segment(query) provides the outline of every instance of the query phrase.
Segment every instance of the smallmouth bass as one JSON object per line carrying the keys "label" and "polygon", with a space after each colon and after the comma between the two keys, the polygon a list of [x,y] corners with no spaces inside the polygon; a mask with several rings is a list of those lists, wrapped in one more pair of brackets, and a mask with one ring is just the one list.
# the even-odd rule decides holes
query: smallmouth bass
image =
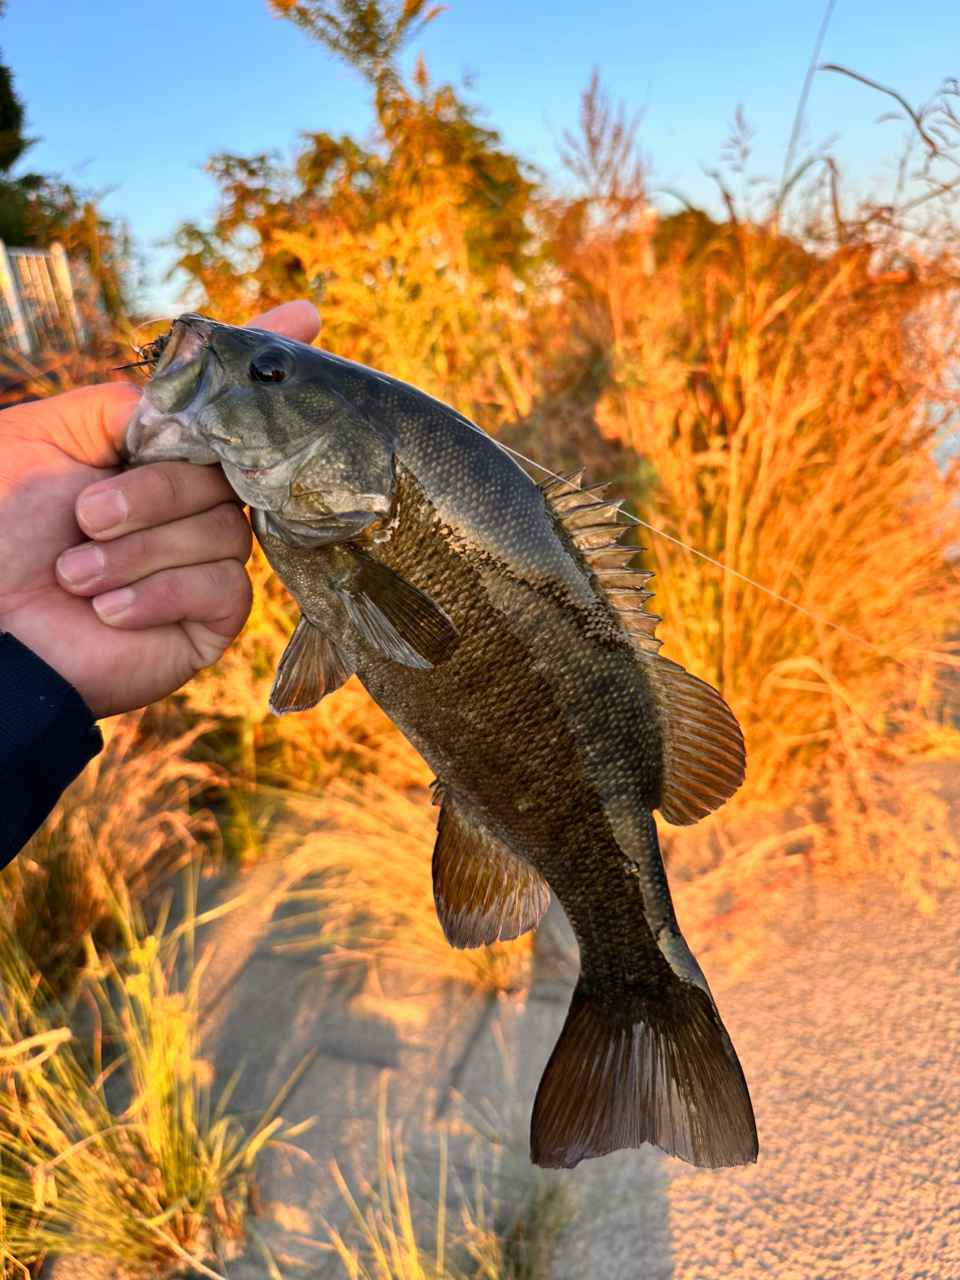
{"label": "smallmouth bass", "polygon": [[555,892],[579,940],[581,971],[564,1027],[540,1082],[531,1120],[531,1159],[544,1166],[572,1167],[582,1159],[649,1142],[698,1166],[740,1165],[757,1159],[757,1131],[743,1072],[705,980],[676,923],[652,810],[674,823],[692,823],[725,801],[743,780],[745,757],[740,727],[716,691],[658,653],[654,616],[645,610],[649,574],[628,568],[636,550],[619,544],[618,506],[574,478],[536,483],[491,439],[458,413],[395,379],[284,337],[184,314],[153,352],[158,362],[126,436],[131,463],[171,459],[220,464],[250,516],[264,553],[300,608],[301,618],[280,663],[270,702],[276,714],[308,708],[354,673],[435,771],[439,817],[432,875],[438,916],[450,944],[466,948],[516,936],[537,924]]}

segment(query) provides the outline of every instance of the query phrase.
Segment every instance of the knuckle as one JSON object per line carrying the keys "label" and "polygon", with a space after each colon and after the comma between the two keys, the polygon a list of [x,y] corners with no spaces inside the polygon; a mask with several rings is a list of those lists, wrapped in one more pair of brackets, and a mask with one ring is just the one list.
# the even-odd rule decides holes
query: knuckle
{"label": "knuckle", "polygon": [[141,577],[152,568],[152,564],[149,543],[143,532],[132,531],[115,540],[98,543],[102,557],[102,567],[98,576],[99,582],[114,585],[123,585],[131,583]]}
{"label": "knuckle", "polygon": [[218,634],[231,636],[240,630],[249,611],[252,600],[252,587],[244,566],[236,559],[224,559],[204,566],[206,583],[206,621]]}
{"label": "knuckle", "polygon": [[150,542],[145,531],[135,531],[128,534],[105,549],[106,563],[107,567],[115,571],[133,569],[150,561],[151,557]]}
{"label": "knuckle", "polygon": [[176,463],[161,464],[164,469],[158,477],[158,495],[171,512],[178,513],[188,509],[190,489],[186,472],[182,464]]}
{"label": "knuckle", "polygon": [[145,465],[124,473],[120,479],[126,491],[131,520],[148,525],[165,522],[182,510],[183,481],[176,468],[176,464],[160,462]]}
{"label": "knuckle", "polygon": [[222,488],[225,483],[218,468],[206,467],[174,461],[151,464],[138,469],[143,487],[142,499],[145,510],[157,523],[166,522],[202,511],[214,502],[221,502],[223,497]]}
{"label": "knuckle", "polygon": [[169,570],[156,573],[150,580],[152,603],[157,608],[166,616],[175,617],[180,610],[183,599],[183,583],[178,570]]}
{"label": "knuckle", "polygon": [[202,566],[203,576],[203,587],[222,602],[232,606],[234,600],[249,593],[251,589],[249,579],[242,564],[237,559],[224,559]]}
{"label": "knuckle", "polygon": [[240,507],[234,502],[227,501],[212,509],[209,514],[214,534],[231,547],[249,545],[251,538],[250,527]]}

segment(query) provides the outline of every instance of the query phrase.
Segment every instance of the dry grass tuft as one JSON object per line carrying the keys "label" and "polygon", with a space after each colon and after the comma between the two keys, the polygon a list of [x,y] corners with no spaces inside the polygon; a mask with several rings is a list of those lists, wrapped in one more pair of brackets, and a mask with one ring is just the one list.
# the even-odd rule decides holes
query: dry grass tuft
{"label": "dry grass tuft", "polygon": [[[498,1194],[504,1189],[499,1170],[499,1149],[475,1153],[473,1195],[468,1195],[454,1173],[460,1203],[459,1224],[448,1221],[447,1206],[449,1171],[446,1134],[440,1134],[440,1169],[436,1210],[422,1211],[410,1193],[399,1130],[391,1136],[386,1117],[386,1088],[381,1090],[378,1136],[378,1187],[365,1183],[362,1188],[363,1208],[350,1190],[336,1161],[332,1165],[333,1175],[353,1219],[345,1235],[328,1225],[328,1236],[350,1280],[492,1280],[550,1280],[550,1266],[558,1235],[570,1216],[569,1184],[544,1171],[532,1169],[520,1189],[510,1183],[510,1195],[503,1201]],[[432,1219],[430,1246],[424,1244],[423,1218]]]}
{"label": "dry grass tuft", "polygon": [[484,992],[515,991],[526,985],[531,952],[531,934],[510,942],[463,951],[450,948],[437,919],[432,890],[431,859],[436,830],[436,812],[425,793],[413,800],[371,774],[360,783],[332,782],[322,797],[296,800],[295,810],[301,822],[308,822],[313,831],[288,858],[283,892],[289,913],[277,926],[295,936],[277,945],[279,951],[321,951],[326,966],[363,971],[388,967],[410,972],[423,983],[458,981]]}
{"label": "dry grass tuft", "polygon": [[[40,1008],[43,985],[13,933],[4,927],[0,1000],[0,1247],[7,1269],[33,1267],[46,1255],[76,1254],[119,1258],[130,1266],[172,1264],[214,1275],[203,1261],[231,1253],[240,1239],[254,1162],[265,1143],[290,1139],[296,1132],[268,1115],[248,1137],[239,1122],[225,1114],[230,1088],[212,1110],[209,1097],[210,1066],[200,1057],[197,1012],[198,985],[202,966],[192,964],[193,910],[177,934],[132,934],[121,917],[126,950],[121,962],[103,964],[89,942],[83,997],[93,1015],[93,1037],[86,1045],[71,1033],[54,1007]],[[187,944],[183,986],[178,983],[178,937],[182,933]]]}
{"label": "dry grass tuft", "polygon": [[643,301],[623,317],[623,336],[597,416],[603,431],[643,457],[647,472],[636,502],[642,519],[735,572],[730,574],[661,538],[650,542],[667,653],[718,686],[745,724],[752,786],[763,791],[783,780],[784,771],[830,750],[839,733],[833,689],[875,724],[897,707],[925,655],[941,648],[960,611],[960,583],[951,567],[957,469],[937,459],[944,418],[959,406],[950,374],[960,328],[960,313],[949,264],[905,284],[877,271],[869,244],[814,258],[769,229],[740,224],[716,229],[701,248],[683,236],[651,278],[643,279]]}
{"label": "dry grass tuft", "polygon": [[143,713],[132,713],[104,722],[105,749],[62,796],[48,819],[4,874],[3,897],[15,931],[46,980],[55,987],[65,979],[88,934],[103,946],[117,939],[116,902],[141,902],[157,881],[199,857],[206,840],[217,838],[216,826],[207,810],[193,811],[192,798],[223,781],[222,771],[186,758],[202,726],[165,741],[148,729]]}

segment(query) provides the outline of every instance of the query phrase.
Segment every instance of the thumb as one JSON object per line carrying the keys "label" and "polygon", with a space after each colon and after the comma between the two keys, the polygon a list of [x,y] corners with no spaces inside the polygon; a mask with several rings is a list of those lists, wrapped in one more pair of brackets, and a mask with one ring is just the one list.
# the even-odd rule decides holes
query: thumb
{"label": "thumb", "polygon": [[12,407],[0,413],[0,426],[23,438],[50,443],[77,462],[96,468],[108,468],[120,465],[119,449],[128,423],[140,397],[140,391],[129,383],[116,382],[81,388],[56,396]]}

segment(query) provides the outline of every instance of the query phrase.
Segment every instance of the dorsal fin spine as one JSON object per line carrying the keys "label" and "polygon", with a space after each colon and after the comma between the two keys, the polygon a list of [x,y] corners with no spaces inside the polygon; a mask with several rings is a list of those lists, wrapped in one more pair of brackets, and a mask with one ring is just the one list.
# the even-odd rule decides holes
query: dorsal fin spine
{"label": "dorsal fin spine", "polygon": [[612,568],[601,568],[594,571],[606,591],[621,589],[627,589],[634,590],[643,586],[655,576],[652,571]]}
{"label": "dorsal fin spine", "polygon": [[619,501],[590,503],[571,508],[565,518],[564,522],[569,531],[598,524],[616,524],[615,518],[623,503]]}
{"label": "dorsal fin spine", "polygon": [[622,504],[619,500],[602,500],[606,485],[581,486],[581,472],[568,478],[550,477],[540,486],[548,505],[582,555],[607,600],[617,611],[623,624],[639,648],[656,653],[661,644],[654,634],[660,617],[645,610],[645,603],[655,594],[645,589],[653,575],[651,571],[627,568],[640,549],[622,546],[619,540],[626,527],[619,522],[618,517]]}

